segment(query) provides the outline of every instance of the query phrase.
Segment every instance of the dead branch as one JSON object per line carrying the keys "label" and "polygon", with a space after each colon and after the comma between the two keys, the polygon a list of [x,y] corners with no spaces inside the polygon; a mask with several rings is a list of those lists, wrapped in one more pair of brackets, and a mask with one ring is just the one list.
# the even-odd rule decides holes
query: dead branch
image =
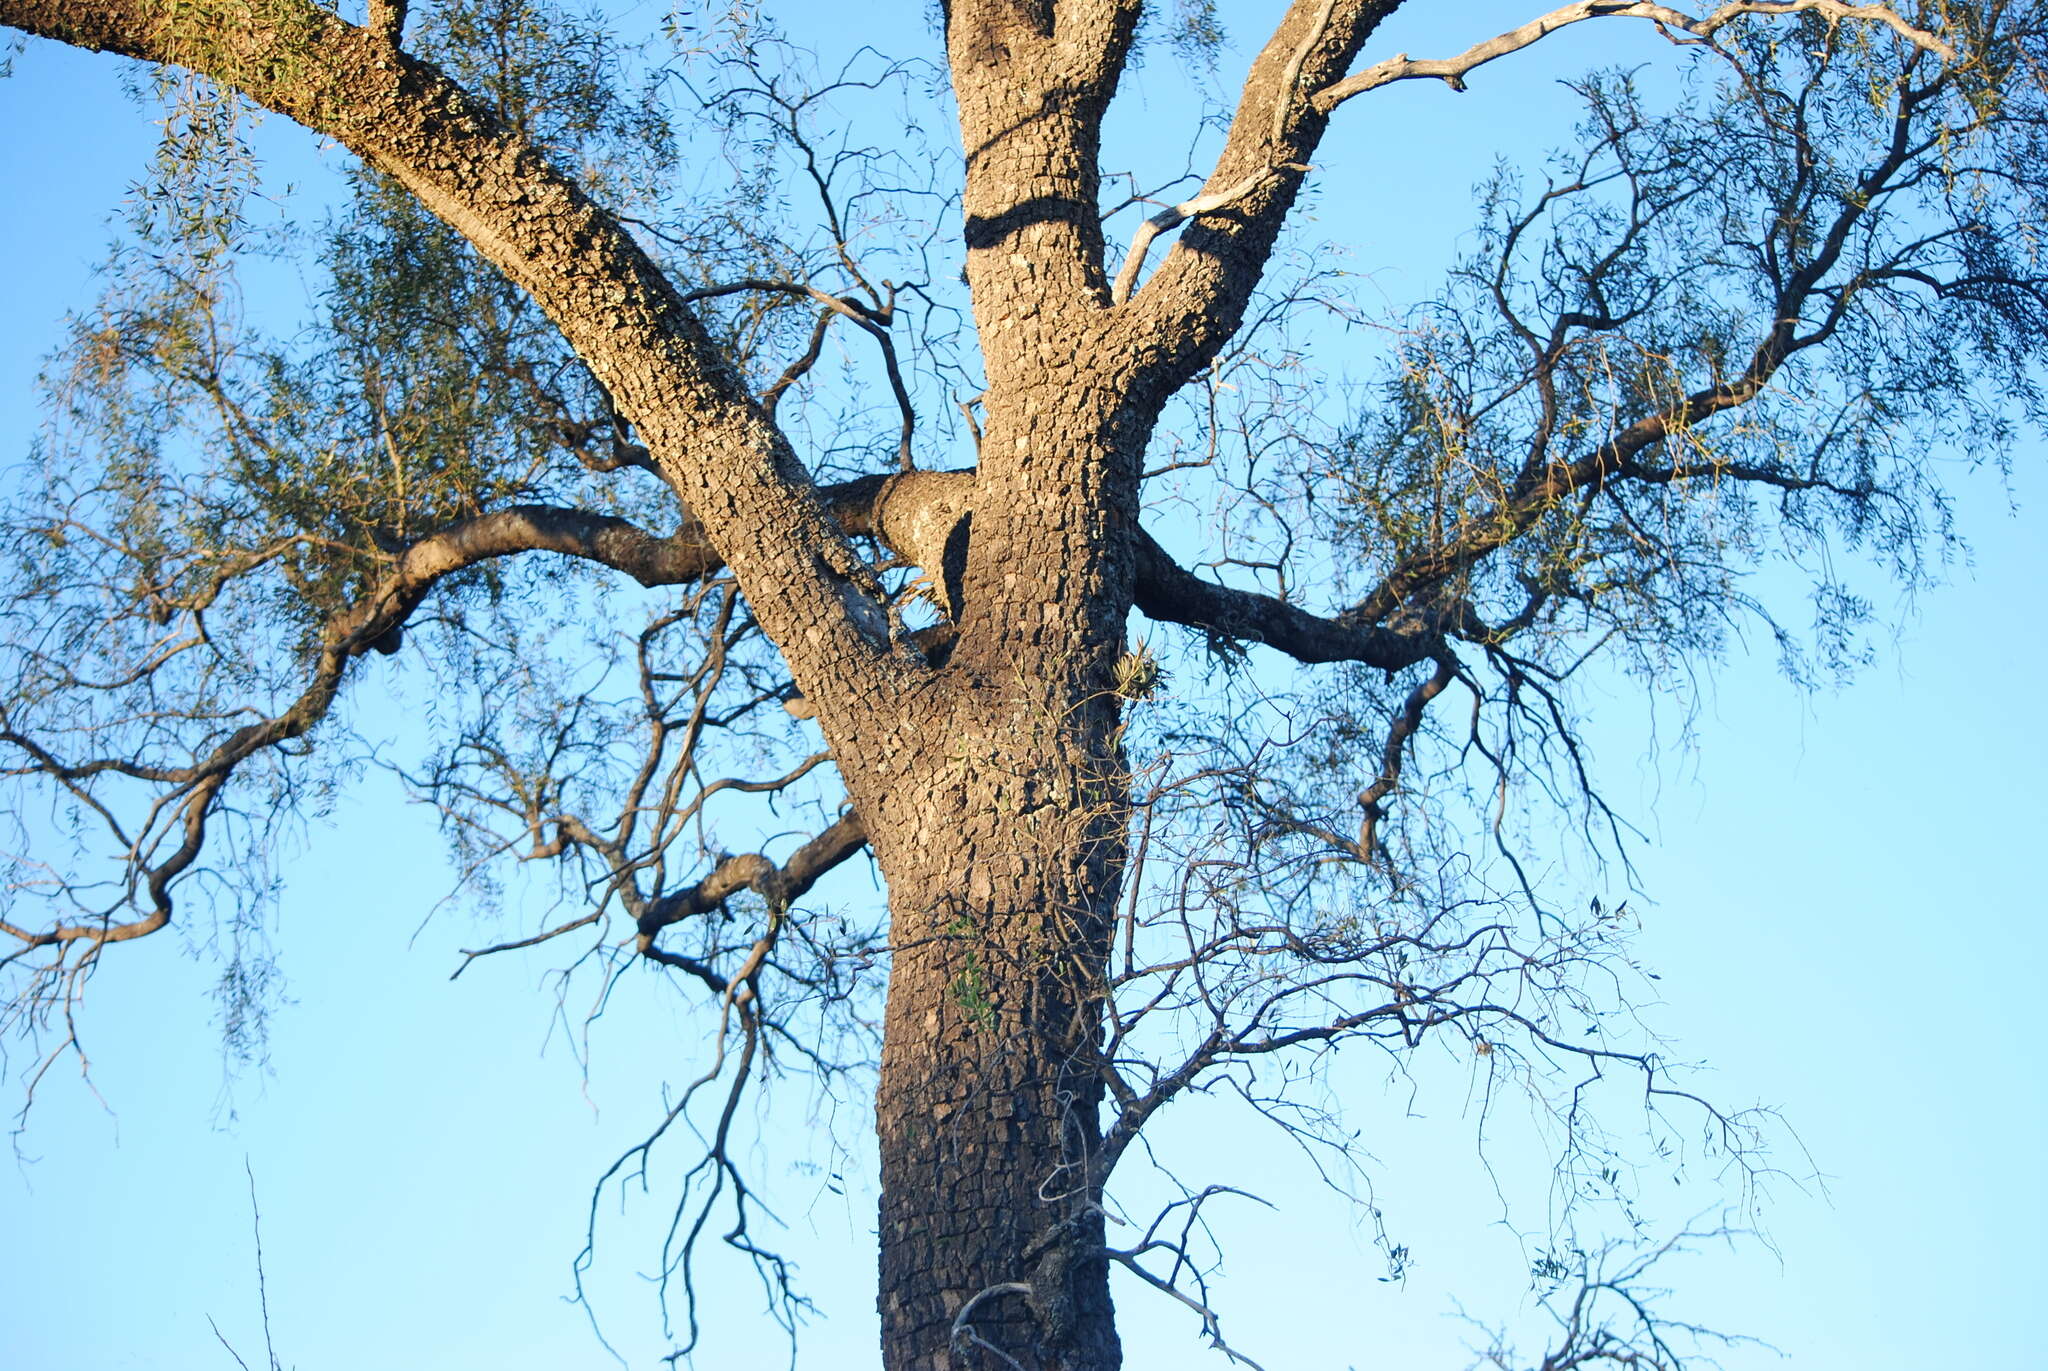
{"label": "dead branch", "polygon": [[1904,40],[1950,63],[1956,60],[1955,48],[1938,36],[1911,24],[1888,4],[1853,5],[1837,0],[1733,0],[1700,17],[1662,4],[1617,0],[1581,0],[1543,15],[1447,59],[1414,60],[1401,53],[1320,90],[1311,100],[1325,114],[1346,100],[1382,86],[1405,80],[1440,80],[1456,92],[1464,90],[1464,78],[1479,67],[1529,47],[1565,27],[1591,19],[1638,18],[1705,44],[1732,22],[1745,16],[1784,17],[1811,11],[1832,23],[1867,22],[1890,28]]}

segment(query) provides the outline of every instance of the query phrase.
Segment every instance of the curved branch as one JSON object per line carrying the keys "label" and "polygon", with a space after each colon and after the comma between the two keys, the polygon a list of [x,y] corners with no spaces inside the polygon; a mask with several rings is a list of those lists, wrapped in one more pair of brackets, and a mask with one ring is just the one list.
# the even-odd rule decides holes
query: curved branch
{"label": "curved branch", "polygon": [[[1909,23],[1888,5],[1851,5],[1838,0],[1731,0],[1703,17],[1637,0],[1579,0],[1448,59],[1418,62],[1401,55],[1348,77],[1342,74],[1382,19],[1398,7],[1398,0],[1296,0],[1251,68],[1224,151],[1189,214],[1169,211],[1143,226],[1118,285],[1135,308],[1125,337],[1144,359],[1155,383],[1172,389],[1194,376],[1238,326],[1301,181],[1280,172],[1310,160],[1337,105],[1366,90],[1405,79],[1438,79],[1458,87],[1465,72],[1529,46],[1559,28],[1591,18],[1638,16],[1703,43],[1738,17],[1818,13],[1833,22],[1860,21],[1888,26],[1908,42],[1952,62],[1957,54],[1944,40]],[[1160,232],[1184,222],[1191,226],[1142,291],[1134,288],[1140,254]]]}
{"label": "curved branch", "polygon": [[1386,802],[1399,785],[1409,742],[1420,728],[1426,708],[1458,676],[1458,662],[1447,652],[1440,650],[1433,674],[1412,688],[1388,731],[1383,747],[1381,773],[1358,797],[1362,815],[1357,851],[1363,860],[1373,861],[1378,851],[1378,826],[1386,814]]}
{"label": "curved branch", "polygon": [[1949,62],[1957,58],[1954,48],[1936,35],[1912,25],[1887,4],[1851,5],[1838,0],[1734,0],[1703,16],[1693,16],[1666,5],[1625,0],[1577,0],[1446,59],[1412,60],[1405,54],[1380,62],[1317,92],[1311,102],[1325,114],[1353,96],[1402,80],[1441,80],[1455,92],[1465,89],[1463,78],[1478,67],[1527,48],[1560,29],[1592,18],[1644,18],[1664,29],[1686,34],[1693,41],[1706,42],[1735,19],[1750,15],[1780,17],[1805,12],[1817,13],[1833,24],[1848,21],[1871,22],[1891,28],[1905,40]]}
{"label": "curved branch", "polygon": [[[1307,166],[1327,127],[1328,115],[1307,96],[1340,78],[1378,24],[1400,6],[1401,0],[1294,0],[1251,67],[1223,150],[1200,195],[1186,202],[1191,211],[1140,235],[1118,281],[1128,302],[1124,339],[1148,369],[1147,383],[1172,390],[1192,377],[1237,329],[1303,178],[1287,169]],[[1186,221],[1187,230],[1142,289],[1136,288],[1137,260],[1158,232]]]}
{"label": "curved branch", "polygon": [[647,442],[662,471],[730,564],[765,630],[780,644],[802,643],[791,664],[814,698],[856,705],[861,698],[886,697],[897,674],[917,665],[910,649],[883,654],[858,622],[880,594],[822,507],[795,455],[670,281],[633,238],[527,139],[435,67],[398,51],[382,37],[301,0],[271,0],[202,13],[149,0],[0,0],[0,24],[88,49],[191,68],[336,141],[401,183],[535,299]]}
{"label": "curved branch", "polygon": [[[849,319],[876,341],[900,416],[898,455],[900,471],[912,471],[912,441],[917,417],[900,368],[891,328],[894,318],[894,290],[891,286],[887,303],[877,309],[850,297],[834,295],[807,284],[771,278],[746,278],[738,281],[691,291],[682,297],[686,303],[743,292],[780,294],[810,300],[824,312]],[[782,392],[814,364],[823,341],[826,322],[821,316],[806,352],[761,396],[761,402],[771,413]]]}
{"label": "curved branch", "polygon": [[699,882],[649,903],[638,919],[638,949],[642,955],[670,964],[691,963],[683,968],[717,983],[712,987],[722,993],[725,981],[697,963],[659,949],[654,941],[662,929],[690,917],[715,911],[740,892],[749,889],[784,907],[809,891],[825,874],[868,846],[868,832],[858,814],[850,812],[800,847],[779,867],[759,853],[726,856]]}
{"label": "curved branch", "polygon": [[472,518],[411,544],[360,600],[328,620],[310,679],[290,708],[236,729],[199,760],[186,767],[151,767],[114,757],[69,763],[15,729],[0,730],[0,739],[26,752],[31,769],[68,785],[110,772],[166,786],[184,808],[184,841],[163,863],[141,870],[153,909],[136,920],[119,924],[103,918],[58,925],[37,932],[0,920],[0,931],[31,948],[74,942],[109,943],[145,936],[169,924],[172,908],[171,884],[199,857],[211,806],[237,766],[261,750],[299,738],[323,718],[340,692],[350,661],[373,649],[395,651],[404,622],[436,583],[448,575],[490,559],[530,551],[549,551],[586,558],[617,569],[650,586],[702,578],[721,564],[699,537],[655,538],[620,518],[543,506],[516,506]]}
{"label": "curved branch", "polygon": [[724,564],[699,527],[687,523],[674,536],[658,537],[622,518],[562,507],[521,504],[475,516],[412,543],[401,556],[379,599],[409,596],[415,588],[486,560],[533,551],[548,551],[592,561],[621,572],[647,587],[688,583],[716,573]]}
{"label": "curved branch", "polygon": [[1305,664],[1353,661],[1393,672],[1429,658],[1446,632],[1465,624],[1469,616],[1461,605],[1431,619],[1397,629],[1349,614],[1333,618],[1318,617],[1291,603],[1264,594],[1217,585],[1181,567],[1142,529],[1135,538],[1136,565],[1135,606],[1154,621],[1177,623],[1234,643],[1258,643],[1276,649]]}

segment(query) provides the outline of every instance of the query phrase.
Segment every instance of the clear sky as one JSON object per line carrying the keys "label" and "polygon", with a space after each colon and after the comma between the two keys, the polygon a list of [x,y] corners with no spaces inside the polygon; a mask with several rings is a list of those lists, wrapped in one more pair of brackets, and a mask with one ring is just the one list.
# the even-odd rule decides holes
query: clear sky
{"label": "clear sky", "polygon": [[[1767,651],[1719,671],[1694,747],[1647,756],[1639,687],[1616,685],[1592,732],[1610,791],[1650,829],[1642,957],[1663,975],[1653,1018],[1723,1102],[1780,1107],[1812,1160],[1781,1148],[1788,1173],[1824,1175],[1825,1187],[1773,1183],[1761,1220],[1773,1241],[1711,1246],[1670,1269],[1677,1313],[1769,1340],[1804,1369],[2048,1368],[2037,1307],[2048,1282],[2048,1096],[2036,1059],[2048,909],[2043,890],[2048,654],[2027,615],[2048,599],[2040,445],[2032,445],[2008,491],[1992,473],[1956,474],[1962,524],[1974,553],[1945,588],[1892,609],[1898,632],[1848,690],[1802,695],[1773,675]],[[85,1029],[96,1095],[66,1069],[46,1090],[0,1179],[0,1371],[216,1370],[234,1365],[208,1318],[253,1367],[263,1356],[245,1161],[260,1190],[270,1326],[286,1367],[556,1368],[612,1365],[565,1294],[592,1180],[651,1120],[662,1088],[695,1074],[707,1026],[649,980],[615,1004],[593,1033],[588,1084],[553,1014],[545,951],[447,975],[476,934],[460,915],[426,916],[450,880],[431,820],[372,776],[306,829],[288,864],[275,937],[289,982],[266,1073],[224,1074],[207,991],[215,967],[168,936],[117,950],[94,981]],[[1405,1283],[1390,1283],[1368,1237],[1266,1137],[1192,1106],[1176,1146],[1230,1158],[1280,1208],[1227,1217],[1222,1306],[1233,1341],[1270,1368],[1464,1367],[1479,1335],[1455,1310],[1489,1323],[1527,1319],[1526,1261],[1473,1154],[1474,1117],[1456,1088],[1419,1095],[1412,1118],[1372,1140],[1379,1202],[1417,1262]],[[20,461],[37,421],[32,379],[68,308],[88,302],[113,213],[145,163],[154,130],[118,92],[116,61],[33,45],[0,88],[0,455]],[[1391,299],[1417,292],[1471,217],[1466,193],[1509,128],[1526,136],[1557,109],[1547,84],[1593,53],[1559,47],[1465,94],[1401,89],[1333,134],[1321,213],[1330,235],[1355,243]],[[863,1146],[860,1105],[808,1114],[794,1089],[759,1159],[825,1314],[803,1341],[804,1365],[873,1366],[872,1190],[856,1168],[835,1180],[825,1130]],[[637,1368],[664,1351],[641,1270],[662,1217],[656,1197],[606,1221],[593,1287],[613,1341]],[[726,1269],[708,1302],[720,1326],[700,1365],[740,1370],[786,1362],[747,1273]],[[1126,1290],[1129,1365],[1149,1369],[1213,1362],[1178,1311]],[[1665,1183],[1648,1204],[1659,1223],[1718,1222],[1713,1188]],[[792,30],[828,48],[885,25],[876,15],[824,7]],[[312,143],[273,122],[269,135],[302,174],[320,175]],[[1464,41],[1528,16],[1515,7],[1472,3]],[[1720,1358],[1730,1368],[1780,1365],[1773,1352],[1737,1347]],[[1338,1078],[1340,1090],[1384,1093],[1385,1081],[1363,1071]],[[1522,1160],[1495,1155],[1509,1183]]]}

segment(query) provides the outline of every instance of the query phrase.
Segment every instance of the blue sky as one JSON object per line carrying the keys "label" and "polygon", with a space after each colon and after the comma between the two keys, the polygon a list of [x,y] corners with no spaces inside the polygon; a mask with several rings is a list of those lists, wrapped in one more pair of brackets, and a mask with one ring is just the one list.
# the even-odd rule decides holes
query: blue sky
{"label": "blue sky", "polygon": [[[1675,1313],[1770,1340],[1798,1367],[1893,1371],[1962,1364],[2017,1368],[2048,1364],[2048,1342],[2029,1313],[2048,1281],[2048,1095],[2034,1061],[2048,910],[2039,873],[2048,733],[2039,710],[2048,651],[2020,625],[2048,596],[2038,443],[2006,488],[1989,472],[1956,482],[1972,558],[1944,588],[1892,609],[1898,632],[1847,690],[1802,695],[1774,675],[1767,650],[1717,671],[1694,745],[1647,756],[1640,688],[1616,684],[1592,731],[1609,788],[1650,830],[1642,956],[1662,974],[1654,1019],[1722,1101],[1782,1108],[1812,1161],[1780,1151],[1789,1172],[1820,1171],[1827,1188],[1773,1183],[1761,1219],[1772,1241],[1711,1246],[1671,1267]],[[0,1364],[15,1371],[230,1367],[208,1316],[253,1366],[262,1356],[245,1159],[260,1189],[271,1324],[286,1366],[598,1367],[611,1364],[565,1295],[592,1179],[647,1126],[662,1086],[693,1074],[706,1026],[650,983],[615,1006],[593,1035],[588,1081],[554,1020],[548,956],[511,957],[446,980],[474,931],[457,915],[421,922],[450,880],[432,823],[373,777],[307,828],[286,873],[276,933],[291,1000],[276,1016],[270,1072],[225,1077],[206,993],[213,968],[169,937],[121,949],[94,981],[86,1029],[96,1095],[68,1073],[47,1089],[0,1183],[0,1287],[10,1291]],[[1453,1085],[1418,1095],[1411,1118],[1371,1142],[1379,1200],[1418,1260],[1407,1282],[1390,1284],[1368,1238],[1264,1136],[1192,1109],[1176,1145],[1231,1156],[1280,1208],[1228,1216],[1222,1304],[1232,1339],[1271,1369],[1465,1365],[1478,1335],[1455,1311],[1492,1323],[1528,1318],[1524,1255],[1473,1152],[1474,1111]],[[116,62],[36,46],[0,86],[0,230],[11,271],[0,291],[0,444],[18,461],[37,420],[31,381],[68,307],[85,303],[113,213],[147,158],[153,130],[116,91]],[[1324,165],[1323,221],[1375,263],[1437,260],[1471,220],[1466,193],[1506,125],[1541,124],[1554,78],[1595,52],[1585,43],[1476,82],[1470,95],[1403,89],[1339,129]],[[826,1315],[804,1339],[804,1365],[872,1366],[871,1192],[856,1174],[834,1182],[824,1129],[861,1143],[857,1101],[826,1117],[792,1092],[759,1158]],[[657,1201],[607,1219],[594,1284],[607,1332],[636,1367],[663,1351],[638,1271],[660,1217]],[[781,1366],[786,1354],[745,1271],[726,1270],[712,1293],[720,1328],[699,1365]],[[1200,1364],[1206,1356],[1178,1312],[1127,1292],[1126,1345],[1134,1369]],[[1662,1222],[1717,1221],[1712,1187],[1677,1187],[1650,1205]],[[1423,268],[1393,264],[1374,279],[1394,298],[1427,286]],[[1506,1122],[1494,1160],[1509,1184],[1523,1167]],[[1462,40],[1527,16],[1489,3]],[[1737,1347],[1720,1358],[1730,1368],[1781,1365],[1770,1351]],[[276,146],[317,166],[311,142],[273,125]],[[844,40],[845,14],[816,19],[820,45]],[[1338,1089],[1384,1095],[1385,1080],[1359,1071]]]}

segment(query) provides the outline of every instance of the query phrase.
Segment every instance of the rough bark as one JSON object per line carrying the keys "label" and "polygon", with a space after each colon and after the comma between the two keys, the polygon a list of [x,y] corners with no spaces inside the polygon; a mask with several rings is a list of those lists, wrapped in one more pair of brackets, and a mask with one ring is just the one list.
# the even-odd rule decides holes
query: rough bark
{"label": "rough bark", "polygon": [[1225,146],[1203,190],[1227,203],[1188,224],[1157,272],[1127,303],[1127,336],[1144,385],[1171,390],[1191,379],[1237,329],[1329,122],[1329,110],[1314,103],[1315,93],[1343,76],[1372,32],[1404,0],[1294,0],[1248,72]]}
{"label": "rough bark", "polygon": [[[607,388],[690,513],[683,530],[662,540],[614,521],[537,508],[503,510],[414,546],[367,617],[391,634],[441,567],[534,548],[598,560],[655,585],[731,568],[819,718],[891,893],[893,962],[877,1115],[882,1164],[880,1303],[889,1371],[1007,1363],[1037,1371],[1111,1371],[1121,1363],[1103,1256],[1097,1048],[1108,940],[1129,823],[1112,672],[1141,581],[1153,606],[1208,628],[1261,612],[1174,570],[1135,526],[1141,453],[1170,385],[1134,385],[1142,356],[1110,303],[1097,205],[1098,128],[1126,58],[1140,7],[1131,0],[1055,5],[961,0],[946,15],[967,160],[964,205],[969,277],[989,380],[982,464],[970,478],[916,473],[817,492],[771,421],[717,354],[686,302],[604,210],[438,71],[395,49],[391,23],[367,32],[297,0],[271,0],[201,29],[135,0],[86,5],[0,0],[0,22],[82,46],[193,66],[345,145],[404,184],[535,297]],[[888,639],[844,539],[874,532],[918,558],[958,622],[958,644],[941,670]]]}
{"label": "rough bark", "polygon": [[[345,145],[404,184],[536,298],[615,399],[691,517],[670,539],[557,510],[504,510],[409,549],[372,626],[394,633],[415,598],[406,574],[534,548],[596,559],[656,585],[730,567],[816,713],[891,892],[893,962],[877,1115],[882,1164],[880,1301],[889,1371],[1004,1363],[1037,1371],[1113,1371],[1121,1359],[1109,1300],[1100,1203],[1098,1042],[1109,927],[1121,877],[1129,815],[1112,673],[1141,584],[1150,608],[1205,628],[1250,621],[1270,609],[1176,571],[1136,527],[1141,453],[1173,380],[1157,366],[1161,322],[1247,292],[1292,185],[1260,188],[1250,229],[1213,237],[1230,287],[1178,265],[1142,319],[1112,307],[1097,206],[1099,124],[1124,66],[1140,8],[1133,0],[1052,4],[959,0],[947,8],[948,41],[967,157],[964,202],[967,269],[989,382],[981,465],[969,479],[915,473],[820,493],[674,289],[618,225],[532,147],[434,69],[396,50],[389,20],[372,33],[297,0],[269,0],[202,27],[135,0],[0,0],[0,22],[79,45],[193,66]],[[1298,3],[1254,73],[1243,126],[1272,117],[1286,148],[1255,132],[1232,138],[1234,162],[1304,152],[1322,126],[1298,92],[1341,68],[1383,6],[1350,3],[1331,15]],[[956,647],[940,669],[889,637],[844,535],[875,532],[918,557],[959,625]],[[1404,656],[1407,647],[1323,624],[1344,639],[1330,654]],[[1297,637],[1318,628],[1299,613],[1268,616]]]}
{"label": "rough bark", "polygon": [[1126,780],[1027,690],[957,696],[945,729],[934,731],[876,844],[889,879],[894,953],[876,1120],[882,1168],[880,1304],[885,1367],[905,1371],[1011,1363],[1037,1371],[1114,1371],[1121,1358],[1108,1293],[1096,1152],[1103,1084],[1096,1061],[1110,926],[1121,874]]}
{"label": "rough bark", "polygon": [[1110,914],[1120,879],[1128,813],[1111,682],[1134,589],[1133,537],[1140,455],[1158,406],[1133,395],[1114,354],[1097,203],[1097,137],[1138,17],[1130,0],[1061,5],[958,0],[947,8],[947,40],[967,157],[964,204],[967,269],[989,385],[959,614],[960,638],[943,673],[944,706],[908,786],[874,801],[900,807],[900,818],[877,825],[877,852],[889,881],[894,946],[877,1122],[883,1170],[881,1310],[889,1371],[1010,1363],[1034,1371],[1114,1371],[1121,1361],[1108,1293],[1095,1149],[1102,1084],[1095,1060]]}
{"label": "rough bark", "polygon": [[1139,458],[1158,407],[1135,398],[1106,347],[1110,317],[1097,205],[1097,137],[1138,17],[1130,0],[1064,5],[958,0],[947,8],[947,38],[967,158],[964,206],[968,275],[989,383],[971,538],[960,582],[959,637],[913,763],[887,792],[861,795],[867,776],[848,776],[858,804],[876,806],[876,851],[889,883],[894,948],[877,1115],[882,1170],[880,1306],[888,1371],[1012,1365],[1035,1371],[1112,1371],[1122,1363],[1108,1292],[1095,1147],[1103,1085],[1095,1060],[1111,917],[1122,869],[1128,811],[1111,680],[1135,586],[1133,545]]}
{"label": "rough bark", "polygon": [[1103,1085],[1095,1060],[1109,941],[1128,831],[1128,792],[1117,742],[1119,702],[1110,685],[1135,587],[1132,530],[1108,492],[1135,479],[1136,454],[1119,428],[1131,422],[1112,392],[1048,370],[992,399],[976,491],[959,639],[924,707],[906,712],[894,772],[842,767],[859,806],[883,817],[870,831],[891,895],[892,963],[877,1114],[882,1171],[880,1300],[888,1371],[1016,1364],[1031,1371],[1114,1371],[1121,1361],[1108,1292],[1095,1150]]}
{"label": "rough bark", "polygon": [[[1641,466],[1638,455],[1718,411],[1749,402],[1796,344],[1791,329],[1854,219],[1779,304],[1780,328],[1743,377],[1645,417],[1575,462],[1533,466],[1501,505],[1408,560],[1353,610],[1325,619],[1273,598],[1214,585],[1176,566],[1139,528],[1141,458],[1162,406],[1236,331],[1335,104],[1375,83],[1418,76],[1454,79],[1491,49],[1441,64],[1396,62],[1344,79],[1366,38],[1402,0],[1293,0],[1251,68],[1223,152],[1203,192],[1151,226],[1182,235],[1148,281],[1142,251],[1110,282],[1100,220],[1099,130],[1137,29],[1139,0],[950,0],[945,31],[965,156],[962,230],[986,390],[980,464],[973,473],[902,472],[816,489],[767,406],[750,395],[682,295],[620,225],[534,147],[436,69],[399,51],[404,6],[374,2],[368,30],[300,0],[258,0],[206,18],[153,0],[0,0],[0,24],[77,45],[193,67],[337,141],[406,187],[540,303],[646,445],[631,462],[657,469],[687,508],[680,530],[661,538],[615,518],[530,505],[488,511],[409,545],[329,635],[314,685],[289,714],[237,734],[192,780],[187,845],[151,879],[166,888],[197,850],[211,798],[240,757],[316,723],[355,657],[387,649],[436,579],[486,559],[538,549],[596,561],[653,587],[730,570],[818,720],[858,817],[844,818],[778,868],[758,853],[726,858],[700,883],[650,905],[638,922],[643,954],[661,930],[750,888],[781,902],[866,843],[888,882],[893,950],[876,1117],[882,1171],[880,1304],[887,1371],[1006,1366],[1025,1371],[1114,1371],[1120,1364],[1104,1250],[1100,1042],[1111,926],[1125,867],[1130,815],[1114,674],[1131,608],[1238,643],[1267,643],[1306,663],[1356,661],[1393,670],[1438,657],[1391,737],[1383,783],[1366,793],[1362,858],[1422,707],[1451,680],[1445,636],[1488,637],[1447,586],[1574,491],[1678,475]],[[942,656],[892,628],[849,534],[878,536],[924,568],[953,630]],[[19,940],[141,936],[169,919],[163,889],[157,918],[115,935],[78,926]],[[723,995],[730,982],[686,956],[660,954]],[[1494,42],[1504,52],[1563,23],[1556,14]],[[1657,6],[1581,6],[1569,14],[1656,17]],[[1823,0],[1768,7],[1770,13],[1841,9]]]}
{"label": "rough bark", "polygon": [[860,700],[885,689],[912,664],[875,639],[870,623],[879,616],[857,558],[832,521],[785,438],[756,403],[674,286],[622,228],[533,145],[434,67],[398,51],[383,37],[299,0],[269,0],[214,17],[135,0],[3,0],[0,24],[86,48],[190,67],[329,137],[399,181],[533,296],[631,420],[661,471],[745,586],[754,612],[812,699]]}

